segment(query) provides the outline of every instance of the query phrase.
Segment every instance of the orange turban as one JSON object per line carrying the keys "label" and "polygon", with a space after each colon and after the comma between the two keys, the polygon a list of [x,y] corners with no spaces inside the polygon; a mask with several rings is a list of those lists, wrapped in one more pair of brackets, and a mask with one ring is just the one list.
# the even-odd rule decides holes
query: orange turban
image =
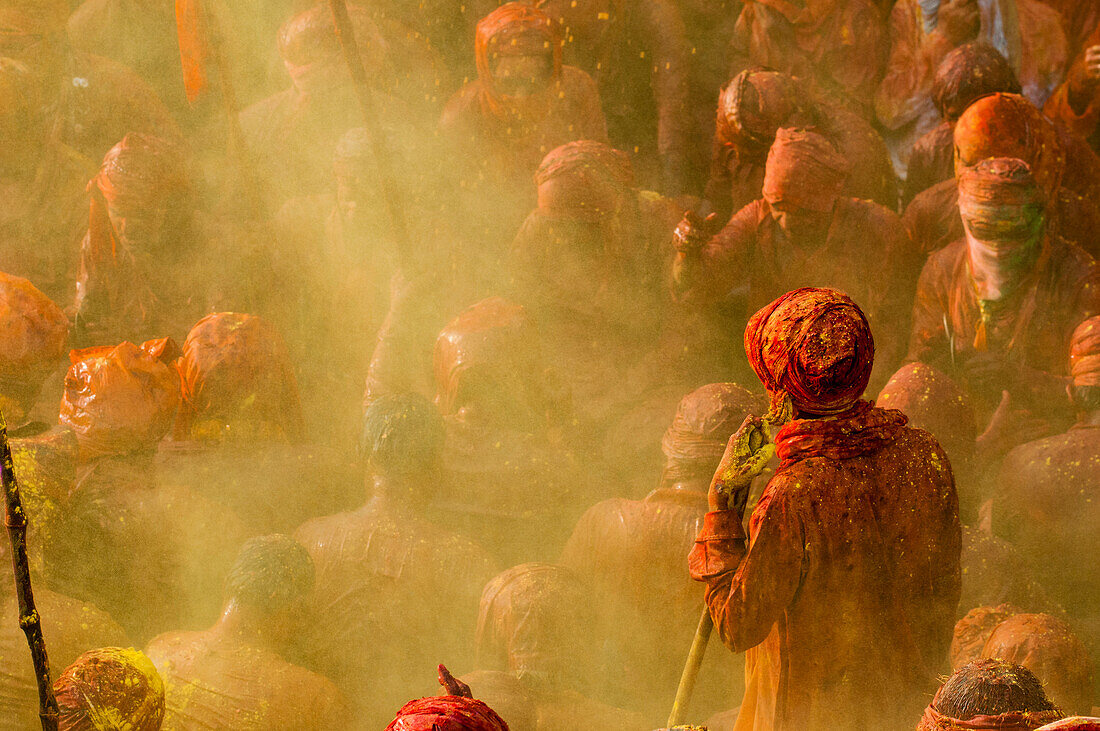
{"label": "orange turban", "polygon": [[286,346],[280,334],[266,321],[254,315],[227,312],[208,315],[195,325],[186,338],[179,364],[183,401],[172,437],[178,440],[196,438],[193,428],[201,421],[212,420],[222,426],[241,420],[253,425],[275,428],[281,435],[293,441],[302,439],[304,430],[296,380]]}
{"label": "orange turban", "polygon": [[66,376],[59,421],[73,429],[77,436],[83,461],[100,456],[124,454],[152,447],[168,432],[180,404],[179,377],[173,363],[180,350],[169,337],[144,343],[141,347],[125,342],[115,347],[100,347],[71,351],[70,358],[72,364]]}
{"label": "orange turban", "polygon": [[[70,324],[61,309],[26,279],[0,272],[0,394],[15,403],[7,404],[26,412],[31,406],[38,393],[44,379],[63,357]],[[17,415],[4,411],[7,416],[14,419]]]}

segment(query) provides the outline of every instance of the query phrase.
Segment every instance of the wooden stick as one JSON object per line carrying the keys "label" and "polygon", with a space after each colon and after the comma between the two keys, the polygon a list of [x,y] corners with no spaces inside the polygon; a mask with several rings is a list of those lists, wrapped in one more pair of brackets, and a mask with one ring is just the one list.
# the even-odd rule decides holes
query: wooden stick
{"label": "wooden stick", "polygon": [[43,731],[58,731],[59,708],[53,691],[48,658],[39,615],[34,602],[26,544],[27,522],[13,465],[13,461],[4,418],[0,412],[0,476],[5,498],[5,524],[8,529],[20,616],[19,623],[27,638],[35,671],[39,697],[39,713]]}
{"label": "wooden stick", "polygon": [[329,0],[334,19],[336,34],[341,46],[356,92],[370,141],[371,152],[374,157],[380,186],[388,211],[395,240],[397,259],[403,269],[409,263],[408,256],[412,246],[405,211],[394,183],[393,169],[380,127],[374,98],[369,86],[345,0]]}
{"label": "wooden stick", "polygon": [[696,681],[714,625],[708,607],[704,607],[679,684],[673,706],[666,724],[666,728],[670,729],[681,724],[685,715],[693,693]]}

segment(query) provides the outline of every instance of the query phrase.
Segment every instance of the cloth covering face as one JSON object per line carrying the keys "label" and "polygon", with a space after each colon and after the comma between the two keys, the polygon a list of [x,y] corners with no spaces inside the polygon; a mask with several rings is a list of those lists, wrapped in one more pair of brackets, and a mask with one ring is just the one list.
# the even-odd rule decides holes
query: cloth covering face
{"label": "cloth covering face", "polygon": [[827,139],[811,131],[794,129],[779,129],[768,154],[762,192],[763,198],[770,204],[782,203],[817,212],[831,212],[849,171],[849,166]]}
{"label": "cloth covering face", "polygon": [[179,376],[173,364],[180,350],[169,337],[144,343],[139,347],[127,341],[115,347],[90,348],[70,352],[71,365],[65,380],[65,389],[60,408],[60,423],[73,429],[77,436],[82,460],[152,449],[170,428],[180,403]]}

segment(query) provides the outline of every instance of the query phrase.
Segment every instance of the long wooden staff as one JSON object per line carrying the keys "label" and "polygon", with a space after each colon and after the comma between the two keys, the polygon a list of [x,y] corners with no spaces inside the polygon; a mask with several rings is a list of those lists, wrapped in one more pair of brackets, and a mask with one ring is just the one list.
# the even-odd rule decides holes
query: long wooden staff
{"label": "long wooden staff", "polygon": [[[743,445],[743,452],[732,452],[735,457],[731,465],[729,461],[731,453],[736,447],[737,433],[732,437],[714,479],[719,491],[730,499],[731,477],[737,475],[756,475],[776,451],[774,440],[779,429],[793,417],[793,407],[788,396],[773,402],[758,426],[749,431],[747,444]],[[681,724],[692,696],[695,684],[714,626],[708,605],[704,606],[679,684],[676,696],[666,726],[670,729]],[[729,507],[743,513],[747,496],[746,492]],[[752,471],[749,465],[754,463],[759,466]]]}
{"label": "long wooden staff", "polygon": [[0,476],[5,498],[5,521],[11,546],[11,552],[19,610],[19,623],[27,638],[35,670],[39,699],[39,713],[43,731],[57,731],[59,710],[52,684],[48,658],[39,615],[34,602],[26,542],[27,522],[13,465],[5,418],[0,412]]}
{"label": "long wooden staff", "polygon": [[354,85],[369,138],[371,151],[375,161],[380,187],[389,215],[395,242],[397,260],[403,269],[408,265],[412,244],[405,210],[394,182],[393,168],[387,147],[383,143],[383,136],[380,127],[374,97],[369,87],[365,70],[345,0],[329,0],[334,20],[336,32]]}

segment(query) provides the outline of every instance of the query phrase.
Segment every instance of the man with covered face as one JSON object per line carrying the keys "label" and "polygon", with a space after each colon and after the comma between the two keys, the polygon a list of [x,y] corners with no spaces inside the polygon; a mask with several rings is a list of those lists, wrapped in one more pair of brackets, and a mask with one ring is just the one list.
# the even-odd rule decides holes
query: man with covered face
{"label": "man with covered face", "polygon": [[959,207],[966,236],[931,256],[922,271],[916,297],[908,358],[931,364],[958,380],[973,401],[982,421],[1002,402],[1003,392],[1019,407],[1056,422],[1070,416],[1064,386],[1071,333],[1078,322],[1100,312],[1100,268],[1088,254],[1051,231],[1047,225],[1049,203],[1036,175],[1024,161],[1011,158],[991,158],[961,172],[959,179]]}
{"label": "man with covered face", "polygon": [[992,157],[1013,157],[1026,161],[1049,202],[1050,222],[1060,235],[1095,254],[1100,251],[1093,233],[1100,224],[1100,160],[1079,137],[1054,125],[1028,100],[1017,94],[997,92],[980,98],[968,105],[954,125],[952,135],[953,176],[919,193],[907,207],[903,220],[914,243],[921,252],[932,253],[963,236],[962,221],[958,214],[958,177],[962,170]]}
{"label": "man with covered face", "polygon": [[767,155],[779,128],[806,126],[830,140],[851,166],[842,191],[850,197],[870,199],[891,209],[897,207],[897,184],[887,149],[878,134],[863,117],[821,95],[815,95],[799,80],[787,74],[762,68],[744,70],[723,87],[719,96],[710,172],[706,195],[722,221],[761,196]]}
{"label": "man with covered face", "polygon": [[497,9],[478,22],[475,48],[478,76],[450,97],[439,123],[446,141],[454,146],[474,216],[468,235],[482,246],[489,246],[482,265],[498,265],[493,256],[514,232],[531,203],[529,180],[546,153],[569,141],[587,139],[606,142],[608,133],[595,83],[583,70],[562,63],[562,33],[553,19],[533,6],[513,1]]}
{"label": "man with covered face", "polygon": [[743,317],[785,291],[802,286],[831,286],[851,294],[864,307],[881,343],[878,361],[884,382],[890,367],[901,359],[907,313],[919,264],[896,214],[875,203],[846,197],[841,192],[850,167],[828,140],[815,132],[802,129],[780,129],[769,152],[763,182],[763,197],[742,209],[713,237],[709,235],[710,221],[701,221],[694,213],[687,214],[672,239],[677,252],[673,270],[674,284],[680,298]]}
{"label": "man with covered face", "polygon": [[79,241],[83,223],[79,203],[84,185],[109,147],[131,131],[179,138],[178,129],[153,91],[130,70],[106,59],[71,50],[64,34],[69,11],[66,0],[4,0],[0,5],[0,134],[8,142],[0,159],[0,270],[31,278],[52,298],[67,297],[75,262],[72,252]]}
{"label": "man with covered face", "polygon": [[[754,314],[745,331],[745,352],[773,402],[766,419],[748,418],[732,439],[710,485],[708,512],[690,556],[690,575],[706,584],[706,602],[722,641],[734,652],[745,651],[746,689],[735,728],[789,730],[903,728],[919,711],[948,647],[960,587],[958,503],[949,462],[933,436],[907,426],[906,416],[862,400],[874,361],[874,344],[866,317],[852,300],[835,290],[806,288],[789,292]],[[744,528],[744,512],[752,479],[775,453],[781,461]]]}

